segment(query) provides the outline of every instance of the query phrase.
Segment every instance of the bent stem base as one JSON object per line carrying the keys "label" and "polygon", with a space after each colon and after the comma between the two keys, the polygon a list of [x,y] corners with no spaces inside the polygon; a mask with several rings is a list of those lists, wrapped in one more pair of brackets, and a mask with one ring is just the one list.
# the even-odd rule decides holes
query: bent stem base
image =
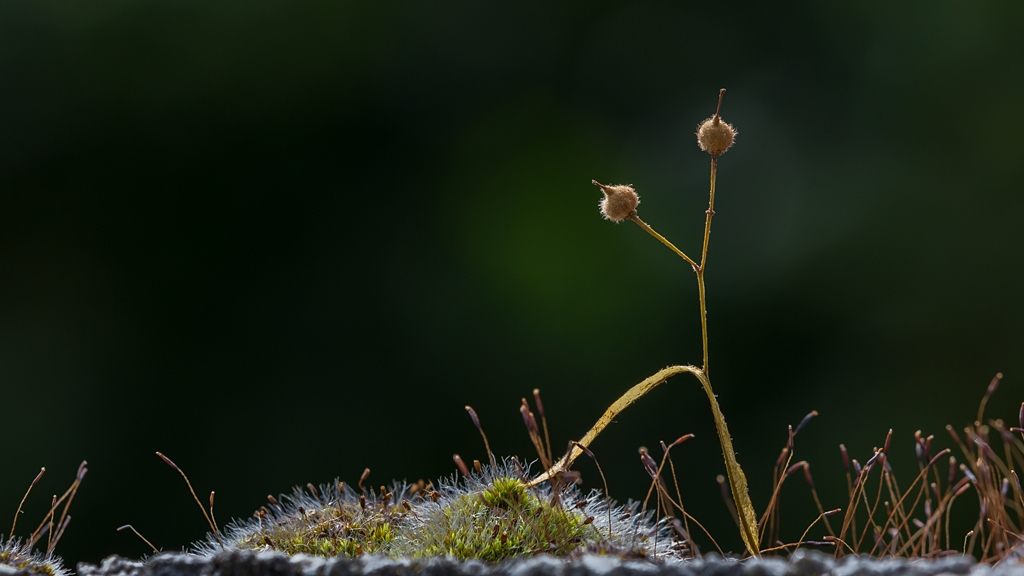
{"label": "bent stem base", "polygon": [[[749,497],[745,475],[737,461],[726,422],[715,397],[708,377],[702,369],[689,365],[680,365],[665,368],[632,387],[611,405],[577,444],[587,448],[599,434],[626,408],[671,377],[684,372],[692,373],[700,382],[709,399],[726,466],[728,479],[734,501],[739,514],[741,536],[748,551],[754,556],[759,556],[759,539],[755,512]],[[527,486],[533,486],[549,480],[556,475],[568,471],[572,464],[583,452],[579,446],[574,445],[567,455],[542,474],[527,483]]]}

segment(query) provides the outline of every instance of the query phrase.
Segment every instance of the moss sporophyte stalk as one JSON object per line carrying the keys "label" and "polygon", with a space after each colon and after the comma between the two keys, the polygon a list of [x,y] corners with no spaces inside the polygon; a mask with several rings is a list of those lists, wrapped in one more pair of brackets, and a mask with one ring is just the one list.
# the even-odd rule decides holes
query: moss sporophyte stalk
{"label": "moss sporophyte stalk", "polygon": [[[71,521],[68,511],[87,472],[86,461],[79,465],[75,479],[61,497],[53,496],[49,510],[35,529],[27,538],[21,539],[15,536],[19,517],[23,506],[34,488],[45,474],[46,469],[42,468],[29,485],[16,510],[9,533],[6,537],[0,536],[0,568],[13,568],[23,574],[35,574],[47,576],[67,576],[69,572],[63,566],[62,560],[54,554],[54,550]],[[37,551],[36,546],[45,542],[46,546],[44,551]]]}

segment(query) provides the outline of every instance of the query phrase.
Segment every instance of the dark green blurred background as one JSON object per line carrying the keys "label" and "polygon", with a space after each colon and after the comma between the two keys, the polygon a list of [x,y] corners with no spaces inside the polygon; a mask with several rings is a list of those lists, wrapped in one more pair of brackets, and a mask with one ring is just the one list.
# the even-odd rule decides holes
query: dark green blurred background
{"label": "dark green blurred background", "polygon": [[[372,483],[451,474],[451,453],[482,459],[485,451],[462,406],[474,405],[499,454],[531,454],[516,407],[535,386],[542,390],[557,446],[581,436],[619,393],[665,365],[700,361],[696,282],[687,266],[635,226],[602,221],[592,180],[634,183],[642,197],[641,216],[685,250],[697,253],[706,205],[709,157],[698,150],[692,131],[714,108],[719,87],[728,87],[722,115],[740,130],[737,145],[722,158],[708,278],[712,375],[759,510],[767,503],[772,465],[791,425],[813,408],[822,413],[798,439],[798,458],[809,458],[827,508],[846,506],[838,443],[863,461],[893,427],[896,474],[914,475],[912,433],[920,428],[948,446],[944,424],[967,425],[993,373],[1007,374],[989,412],[1013,420],[1024,394],[1024,269],[1021,265],[1024,108],[1024,5],[1015,2],[837,3],[498,3],[124,2],[0,3],[0,533],[40,465],[50,470],[27,503],[18,534],[28,534],[85,458],[90,468],[59,551],[71,562],[147,552],[142,542],[114,528],[130,522],[158,546],[175,550],[203,536],[206,526],[179,477],[152,454],[160,449],[185,468],[200,494],[216,489],[219,519],[248,516],[269,494],[338,476],[352,483],[370,466]],[[692,431],[698,438],[677,451],[687,503],[729,549],[741,549],[714,480],[723,468],[706,398],[692,378],[679,377],[629,409],[594,445],[616,497],[643,497],[648,482],[635,451]],[[815,514],[801,479],[785,491],[786,534],[794,540]],[[600,486],[591,463],[580,461],[586,487]]]}

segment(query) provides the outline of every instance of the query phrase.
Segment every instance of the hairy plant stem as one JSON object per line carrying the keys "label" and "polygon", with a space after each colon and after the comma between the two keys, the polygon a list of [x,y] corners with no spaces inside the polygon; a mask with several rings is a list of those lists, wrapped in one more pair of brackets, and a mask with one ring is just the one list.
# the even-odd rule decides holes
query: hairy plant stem
{"label": "hairy plant stem", "polygon": [[727,425],[710,383],[706,295],[704,276],[706,268],[712,218],[714,214],[714,205],[718,155],[712,155],[710,179],[709,205],[706,216],[700,266],[695,269],[698,282],[700,305],[703,352],[703,366],[699,373],[694,374],[700,381],[709,399],[712,409],[717,431],[722,448],[729,484],[739,517],[741,536],[749,552],[756,557],[759,553],[759,533],[754,509],[749,496],[745,475],[736,459]]}
{"label": "hairy plant stem", "polygon": [[703,370],[707,375],[709,368],[709,361],[707,327],[707,318],[704,274],[706,269],[707,255],[710,236],[711,221],[714,214],[714,203],[718,156],[712,156],[710,182],[709,207],[706,213],[706,217],[702,253],[700,266],[696,270],[699,292],[703,346]]}
{"label": "hairy plant stem", "polygon": [[759,556],[759,536],[755,512],[749,497],[746,478],[736,459],[727,425],[710,383],[705,284],[704,279],[712,218],[714,214],[714,201],[718,156],[712,155],[710,182],[709,205],[706,215],[700,265],[641,220],[634,211],[628,218],[689,263],[696,273],[699,291],[703,353],[703,365],[701,369],[691,365],[670,367],[663,369],[632,387],[609,407],[582,439],[559,461],[542,474],[527,484],[532,486],[551,479],[567,471],[573,462],[613,420],[619,413],[672,376],[684,372],[689,372],[699,380],[710,402],[727,472],[727,476],[734,501],[738,512],[741,536],[748,551],[754,556]]}

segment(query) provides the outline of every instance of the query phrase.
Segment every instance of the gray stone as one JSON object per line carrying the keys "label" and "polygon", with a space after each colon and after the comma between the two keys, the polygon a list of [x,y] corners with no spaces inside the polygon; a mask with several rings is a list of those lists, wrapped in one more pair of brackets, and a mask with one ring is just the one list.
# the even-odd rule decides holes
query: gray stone
{"label": "gray stone", "polygon": [[[914,559],[868,559],[849,556],[837,561],[830,556],[814,550],[799,550],[787,559],[777,557],[741,560],[711,555],[696,560],[655,563],[622,559],[614,556],[586,555],[568,562],[545,555],[493,565],[477,561],[464,562],[443,558],[425,560],[391,559],[366,555],[357,559],[326,559],[302,555],[291,557],[275,552],[226,551],[208,557],[179,553],[160,554],[144,562],[111,556],[98,565],[78,564],[78,576],[827,576],[1024,576],[1024,565],[1011,558],[997,566],[977,565],[972,558],[956,556],[932,560]],[[30,576],[20,571],[0,570],[0,576]]]}

